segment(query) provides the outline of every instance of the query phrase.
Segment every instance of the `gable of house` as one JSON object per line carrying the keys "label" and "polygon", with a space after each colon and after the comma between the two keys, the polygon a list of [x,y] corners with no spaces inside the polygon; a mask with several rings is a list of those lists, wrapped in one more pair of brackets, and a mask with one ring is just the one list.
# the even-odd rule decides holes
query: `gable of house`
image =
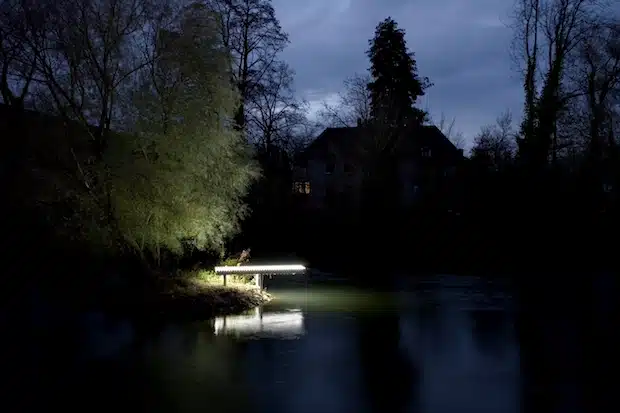
{"label": "gable of house", "polygon": [[308,146],[299,156],[296,163],[302,166],[310,160],[321,160],[326,161],[333,157],[344,158],[354,158],[358,157],[362,148],[361,143],[361,135],[360,131],[357,127],[326,128],[314,141],[312,141]]}
{"label": "gable of house", "polygon": [[[360,159],[367,146],[367,139],[371,139],[371,133],[368,127],[327,128],[312,142],[300,156],[296,163],[302,166],[310,160],[330,161],[330,157],[354,159]],[[442,132],[435,126],[422,126],[413,128],[405,133],[398,143],[397,157],[409,159],[415,158],[426,153],[432,157],[434,153],[450,161],[456,161],[462,159],[463,155],[462,151],[456,148]]]}

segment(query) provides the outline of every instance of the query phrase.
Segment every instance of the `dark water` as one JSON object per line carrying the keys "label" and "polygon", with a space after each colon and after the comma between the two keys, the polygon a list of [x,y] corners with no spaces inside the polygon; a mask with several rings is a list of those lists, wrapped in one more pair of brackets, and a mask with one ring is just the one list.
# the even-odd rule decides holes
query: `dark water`
{"label": "dark water", "polygon": [[[536,399],[528,375],[532,370],[523,365],[516,317],[517,309],[512,289],[503,282],[489,283],[476,278],[452,277],[434,277],[401,285],[391,293],[374,293],[343,285],[293,286],[271,289],[278,299],[264,307],[241,316],[230,316],[208,321],[161,326],[135,326],[127,322],[109,322],[96,314],[82,321],[90,332],[66,343],[62,332],[48,333],[46,340],[32,337],[26,361],[23,354],[14,360],[9,386],[4,386],[5,400],[11,400],[11,407],[1,411],[30,411],[38,407],[107,411],[114,409],[172,412],[267,412],[272,413],[455,412],[580,411],[578,402],[572,398],[580,389],[565,383],[561,387],[545,382],[547,396]],[[11,370],[4,368],[5,381]],[[16,364],[22,374],[14,374]]]}

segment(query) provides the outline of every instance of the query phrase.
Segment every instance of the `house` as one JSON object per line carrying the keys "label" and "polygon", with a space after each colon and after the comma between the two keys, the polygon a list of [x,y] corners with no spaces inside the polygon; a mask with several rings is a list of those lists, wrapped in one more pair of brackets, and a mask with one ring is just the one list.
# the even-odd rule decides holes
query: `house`
{"label": "house", "polygon": [[[334,128],[326,128],[296,159],[293,177],[293,191],[296,195],[300,206],[305,209],[317,211],[342,210],[356,210],[362,205],[362,187],[365,173],[373,173],[364,169],[365,152],[369,150],[372,134],[366,126]],[[459,166],[464,160],[463,151],[456,148],[436,126],[418,126],[408,130],[396,145],[394,152],[394,158],[397,165],[400,192],[397,197],[402,203],[398,206],[405,208],[414,206],[422,199],[444,197],[454,187],[450,185]]]}

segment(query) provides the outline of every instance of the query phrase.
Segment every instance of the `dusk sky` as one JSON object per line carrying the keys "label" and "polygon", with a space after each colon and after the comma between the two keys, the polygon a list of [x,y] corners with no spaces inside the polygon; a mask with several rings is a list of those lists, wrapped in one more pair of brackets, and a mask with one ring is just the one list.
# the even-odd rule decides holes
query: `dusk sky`
{"label": "dusk sky", "polygon": [[290,42],[282,57],[296,71],[295,86],[299,95],[310,102],[313,108],[320,107],[322,100],[332,100],[342,88],[343,79],[355,73],[365,73],[370,64],[365,52],[368,48],[368,40],[373,37],[376,25],[390,15],[406,32],[406,38],[410,51],[415,53],[420,75],[429,77],[434,84],[419,103],[420,107],[429,109],[433,119],[438,120],[443,112],[449,119],[456,117],[455,128],[463,132],[469,144],[482,125],[493,123],[500,112],[510,109],[517,124],[521,114],[523,97],[522,87],[509,54],[512,32],[506,27],[514,0],[272,0],[283,29],[289,34]]}

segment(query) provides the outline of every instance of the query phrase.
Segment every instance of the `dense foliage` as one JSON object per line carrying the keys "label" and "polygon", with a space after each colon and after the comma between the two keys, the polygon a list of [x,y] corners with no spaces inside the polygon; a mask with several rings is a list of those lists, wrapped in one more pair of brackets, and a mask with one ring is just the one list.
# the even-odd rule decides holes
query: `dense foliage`
{"label": "dense foliage", "polygon": [[397,127],[403,125],[420,124],[426,120],[427,114],[414,106],[419,97],[424,96],[424,92],[431,84],[427,78],[420,78],[417,72],[417,65],[413,53],[409,52],[405,38],[405,30],[399,29],[396,22],[392,18],[387,18],[376,27],[374,38],[369,41],[370,47],[367,53],[371,64],[370,73],[373,80],[367,85],[370,92],[371,112],[374,119],[391,126]]}
{"label": "dense foliage", "polygon": [[[12,25],[3,27],[3,64],[14,77],[22,76],[23,82],[4,83],[4,101],[15,108],[3,111],[7,120],[16,113],[14,132],[24,137],[12,153],[23,162],[13,179],[16,186],[34,188],[19,198],[19,204],[42,218],[45,226],[64,241],[113,254],[133,253],[149,264],[160,264],[163,250],[180,254],[185,247],[221,253],[227,240],[239,230],[239,221],[247,215],[244,197],[259,173],[247,141],[232,125],[240,98],[237,88],[230,80],[230,51],[222,44],[219,14],[198,3],[184,5],[166,1],[136,2],[130,5],[114,1],[77,3],[67,0],[35,8],[27,8],[20,2],[3,2],[3,19]],[[23,87],[24,100],[13,99],[14,87]],[[46,115],[20,111],[24,105],[33,107]],[[44,10],[48,17],[46,22],[36,19]],[[12,48],[18,41],[25,45],[20,49]]]}

